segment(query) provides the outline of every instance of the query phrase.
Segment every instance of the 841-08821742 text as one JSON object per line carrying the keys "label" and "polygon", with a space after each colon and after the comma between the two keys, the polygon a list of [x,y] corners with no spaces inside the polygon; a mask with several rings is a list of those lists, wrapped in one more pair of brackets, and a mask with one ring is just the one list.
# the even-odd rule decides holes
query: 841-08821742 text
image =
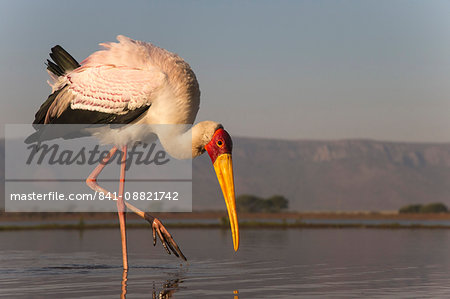
{"label": "841-08821742 text", "polygon": [[[93,193],[71,193],[67,194],[55,191],[44,193],[39,193],[35,192],[27,193],[10,193],[10,201],[93,201],[97,200],[101,201],[106,200],[117,200],[118,196],[115,192],[106,194],[96,191]],[[123,196],[123,200],[145,201],[143,200],[152,201],[156,201],[171,200],[175,201],[179,200],[179,192],[162,191],[146,192],[125,192]]]}

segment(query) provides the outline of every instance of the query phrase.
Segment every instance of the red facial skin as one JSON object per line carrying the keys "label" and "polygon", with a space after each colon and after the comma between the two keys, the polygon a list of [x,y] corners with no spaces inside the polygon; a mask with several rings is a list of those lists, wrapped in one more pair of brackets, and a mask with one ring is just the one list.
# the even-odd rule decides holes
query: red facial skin
{"label": "red facial skin", "polygon": [[223,128],[216,130],[211,140],[205,147],[205,148],[209,155],[211,159],[213,164],[214,164],[218,156],[219,156],[223,154],[231,154],[232,150],[232,141],[230,136]]}

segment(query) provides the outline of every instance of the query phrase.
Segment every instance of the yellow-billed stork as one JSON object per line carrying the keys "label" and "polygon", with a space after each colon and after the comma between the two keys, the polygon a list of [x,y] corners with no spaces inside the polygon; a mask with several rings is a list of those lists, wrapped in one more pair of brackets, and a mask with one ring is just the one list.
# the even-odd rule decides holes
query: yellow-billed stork
{"label": "yellow-billed stork", "polygon": [[[92,54],[80,64],[60,46],[53,47],[50,56],[53,61],[47,60],[47,69],[51,79],[52,93],[36,113],[33,124],[146,124],[150,125],[169,124],[193,124],[199,108],[200,100],[200,92],[196,76],[188,64],[177,55],[149,43],[138,41],[119,35],[117,39],[119,43],[101,43],[103,49]],[[233,173],[231,153],[232,149],[232,140],[221,124],[211,121],[203,121],[188,129],[184,126],[174,126],[170,129],[159,130],[157,126],[144,126],[148,129],[135,131],[125,130],[109,139],[113,146],[108,156],[95,168],[86,181],[89,187],[94,190],[108,194],[109,192],[97,184],[96,180],[105,165],[120,147],[123,152],[117,204],[120,223],[124,269],[128,269],[125,217],[126,207],[148,221],[152,224],[154,246],[158,235],[165,249],[186,260],[183,254],[169,233],[158,219],[138,209],[123,199],[125,176],[125,165],[127,146],[136,141],[143,140],[150,134],[157,135],[165,150],[174,157],[179,159],[194,158],[207,151],[211,159],[224,196],[229,216],[234,247],[237,252],[239,245],[239,232],[236,211]],[[38,141],[43,137],[41,126],[36,126],[37,131],[27,139],[28,143]],[[186,136],[193,140],[186,144]]]}

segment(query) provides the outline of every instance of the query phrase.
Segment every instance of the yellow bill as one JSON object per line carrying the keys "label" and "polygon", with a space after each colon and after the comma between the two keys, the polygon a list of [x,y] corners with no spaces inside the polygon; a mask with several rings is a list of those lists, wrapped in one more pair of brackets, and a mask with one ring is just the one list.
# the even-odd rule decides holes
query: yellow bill
{"label": "yellow bill", "polygon": [[233,172],[232,159],[231,154],[220,154],[216,159],[213,165],[219,182],[224,196],[228,212],[234,246],[234,250],[237,251],[239,247],[239,230],[236,209],[235,197],[234,184]]}

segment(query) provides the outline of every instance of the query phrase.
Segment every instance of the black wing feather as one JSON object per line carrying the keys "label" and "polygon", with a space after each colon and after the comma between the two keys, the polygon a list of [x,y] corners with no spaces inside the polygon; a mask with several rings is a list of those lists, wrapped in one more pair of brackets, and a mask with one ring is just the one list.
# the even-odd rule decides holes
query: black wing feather
{"label": "black wing feather", "polygon": [[37,128],[36,127],[36,125],[43,124],[44,124],[46,115],[48,110],[58,94],[67,86],[64,86],[64,87],[56,91],[50,95],[49,96],[47,100],[41,105],[39,109],[36,113],[35,115],[35,119],[33,122],[33,127]]}
{"label": "black wing feather", "polygon": [[[50,57],[52,58],[54,62],[47,60],[47,70],[58,76],[62,76],[66,73],[71,71],[81,66],[72,56],[59,45],[57,45],[51,49]],[[35,115],[35,119],[32,125],[40,124],[44,124],[46,114],[51,105],[57,96],[65,86],[59,90],[58,90],[51,94],[45,102],[41,105],[39,109]]]}
{"label": "black wing feather", "polygon": [[[90,136],[91,135],[83,130],[83,129],[98,125],[123,125],[128,124],[137,119],[151,107],[148,105],[134,110],[130,110],[128,113],[121,115],[85,110],[67,108],[59,117],[52,120],[50,124],[78,124],[78,126],[74,126],[73,130],[67,127],[63,128],[63,130],[53,128],[49,129],[47,126],[41,125],[36,126],[37,131],[28,137],[25,141],[26,144],[59,138],[68,139]],[[84,125],[86,126],[79,126],[79,124]]]}
{"label": "black wing feather", "polygon": [[47,67],[47,71],[48,70],[54,74],[56,74],[58,76],[63,76],[64,74],[64,70],[56,64],[52,62],[53,61],[47,59],[47,64],[46,62]]}
{"label": "black wing feather", "polygon": [[54,46],[51,50],[50,56],[52,59],[61,70],[65,73],[69,72],[81,66],[80,65],[67,51],[66,51],[59,45]]}

